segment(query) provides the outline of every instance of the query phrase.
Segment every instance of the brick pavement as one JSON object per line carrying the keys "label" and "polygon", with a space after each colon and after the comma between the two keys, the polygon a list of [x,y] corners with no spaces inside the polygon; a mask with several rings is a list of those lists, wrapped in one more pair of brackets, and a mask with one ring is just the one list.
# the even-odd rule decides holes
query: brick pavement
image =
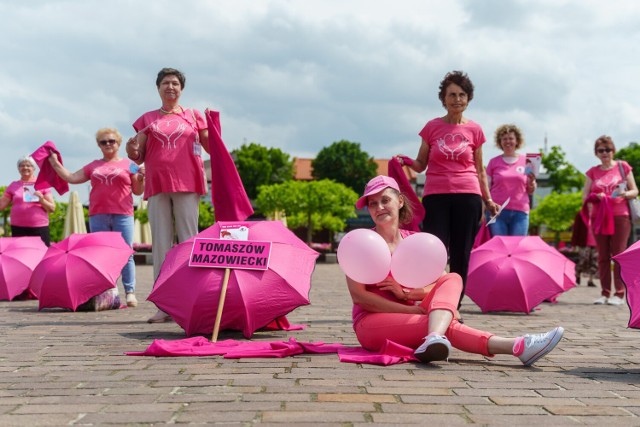
{"label": "brick pavement", "polygon": [[[545,304],[533,314],[484,314],[468,299],[463,304],[462,313],[467,324],[504,335],[544,331],[558,324],[566,328],[565,338],[556,350],[533,368],[523,368],[514,357],[500,356],[490,360],[481,356],[454,351],[449,362],[424,365],[410,363],[386,367],[340,363],[336,355],[302,355],[283,359],[159,358],[123,356],[123,352],[144,350],[154,338],[182,339],[182,330],[174,323],[150,325],[144,322],[156,309],[145,299],[151,288],[151,266],[138,266],[138,308],[96,313],[37,312],[37,301],[0,302],[0,425],[81,425],[124,424],[149,425],[193,423],[245,426],[256,424],[345,426],[425,424],[440,425],[517,425],[537,423],[548,425],[574,425],[587,424],[640,425],[640,347],[639,332],[625,328],[628,317],[627,307],[593,306],[590,302],[599,295],[597,288],[579,287],[560,297],[558,304]],[[318,264],[313,278],[312,305],[295,310],[288,318],[294,323],[306,323],[309,327],[304,331],[256,333],[255,340],[282,340],[294,335],[300,341],[341,342],[348,345],[357,345],[350,323],[351,302],[337,264]],[[242,338],[239,333],[222,332],[220,338]]]}

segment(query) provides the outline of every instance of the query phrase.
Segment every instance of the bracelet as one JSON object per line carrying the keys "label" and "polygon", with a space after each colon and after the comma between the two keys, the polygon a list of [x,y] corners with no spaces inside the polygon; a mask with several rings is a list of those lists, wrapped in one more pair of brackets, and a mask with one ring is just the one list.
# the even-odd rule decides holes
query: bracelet
{"label": "bracelet", "polygon": [[488,204],[489,202],[493,202],[494,201],[490,198],[487,199],[483,201],[485,202],[483,203]]}

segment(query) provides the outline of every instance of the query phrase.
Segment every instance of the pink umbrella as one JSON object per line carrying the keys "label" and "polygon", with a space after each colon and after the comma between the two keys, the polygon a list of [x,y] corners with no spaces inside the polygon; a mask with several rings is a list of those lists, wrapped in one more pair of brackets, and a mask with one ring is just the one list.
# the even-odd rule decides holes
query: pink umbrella
{"label": "pink umbrella", "polygon": [[209,334],[213,331],[225,273],[225,269],[197,267],[189,267],[189,260],[195,238],[205,238],[220,239],[221,230],[236,226],[247,226],[249,240],[272,242],[268,269],[263,271],[231,269],[229,275],[224,308],[221,312],[220,329],[240,330],[247,339],[257,330],[267,325],[277,318],[285,315],[300,306],[308,304],[312,273],[315,267],[315,261],[319,254],[310,248],[279,221],[233,222],[219,222],[187,241],[174,246],[167,255],[153,289],[148,299],[170,315],[185,331],[188,336],[196,334]]}
{"label": "pink umbrella", "polygon": [[34,237],[16,237],[0,238],[0,300],[12,300],[27,290],[32,273],[47,251],[47,247],[42,241],[40,237],[36,236]]}
{"label": "pink umbrella", "polygon": [[492,311],[506,311],[530,313],[532,309],[543,301],[554,297],[575,286],[575,274],[572,281],[570,270],[572,262],[554,248],[547,244],[538,236],[496,236],[472,251],[469,266],[466,293],[481,309],[484,313]]}
{"label": "pink umbrella", "polygon": [[623,252],[613,257],[613,260],[619,265],[622,280],[626,287],[627,291],[626,293],[627,301],[630,311],[630,318],[628,323],[628,327],[633,328],[640,329],[640,241],[637,241]]}
{"label": "pink umbrella", "polygon": [[61,242],[52,244],[42,260],[34,270],[29,286],[39,300],[39,309],[50,307],[68,308],[75,311],[77,307],[87,301],[92,297],[116,286],[116,281],[133,250],[127,245],[120,232],[97,232],[86,234],[73,234]]}

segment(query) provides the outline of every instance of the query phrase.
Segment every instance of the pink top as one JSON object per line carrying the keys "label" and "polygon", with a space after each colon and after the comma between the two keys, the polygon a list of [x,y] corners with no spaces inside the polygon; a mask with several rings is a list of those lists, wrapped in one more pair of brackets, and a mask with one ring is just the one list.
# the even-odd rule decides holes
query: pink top
{"label": "pink top", "polygon": [[91,188],[89,199],[89,215],[106,214],[133,215],[132,174],[130,170],[131,161],[127,159],[123,159],[108,162],[100,159],[92,162],[83,167],[84,174],[90,178]]}
{"label": "pink top", "polygon": [[481,194],[477,171],[475,166],[474,153],[485,141],[485,137],[481,128],[477,123],[470,121],[464,124],[448,124],[441,118],[437,118],[428,122],[419,134],[429,146],[428,166],[426,172],[426,181],[423,196],[434,194],[462,193]]}
{"label": "pink top", "polygon": [[[3,196],[11,200],[12,205],[10,213],[10,219],[11,225],[22,227],[44,227],[49,225],[49,216],[45,209],[41,206],[40,202],[34,199],[34,196],[29,195],[33,193],[36,180],[25,182],[21,180],[12,182],[6,189]],[[39,190],[44,195],[51,194],[51,188],[46,188]],[[25,196],[25,186],[28,190]]]}
{"label": "pink top", "polygon": [[206,121],[199,111],[192,109],[186,109],[182,113],[164,115],[158,110],[147,112],[135,121],[133,127],[138,132],[142,131],[147,135],[146,152],[144,160],[146,170],[144,200],[158,193],[175,192],[194,192],[201,195],[207,194],[203,159],[201,159],[198,132],[207,128]]}
{"label": "pink top", "polygon": [[[586,174],[592,181],[590,192],[596,194],[603,193],[610,197],[620,183],[626,183],[626,177],[632,169],[630,165],[625,161],[617,160],[612,169],[604,170],[599,166],[595,166],[589,169]],[[615,197],[610,200],[610,206],[614,216],[629,216],[628,202],[625,198],[619,197]],[[621,176],[618,163],[621,162],[625,176]]]}
{"label": "pink top", "polygon": [[526,189],[527,177],[525,173],[526,161],[526,155],[519,155],[517,161],[512,164],[507,163],[501,155],[491,159],[486,168],[487,176],[491,178],[491,184],[490,189],[491,197],[495,203],[501,205],[510,197],[509,203],[504,209],[525,212],[530,210],[529,196]]}
{"label": "pink top", "polygon": [[[370,286],[366,288],[368,291],[381,296],[389,300],[407,305],[413,305],[416,303],[413,301],[406,301],[400,300],[395,297],[392,292],[388,291],[383,291],[374,286]],[[370,312],[366,310],[357,304],[353,304],[352,315],[354,329],[358,322]],[[416,233],[412,231],[401,229],[400,232],[403,239],[410,235]]]}

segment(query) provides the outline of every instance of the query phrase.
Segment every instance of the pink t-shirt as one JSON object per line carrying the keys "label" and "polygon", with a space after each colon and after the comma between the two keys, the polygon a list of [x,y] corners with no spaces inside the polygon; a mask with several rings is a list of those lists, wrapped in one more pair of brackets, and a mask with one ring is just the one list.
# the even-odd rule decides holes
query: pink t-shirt
{"label": "pink t-shirt", "polygon": [[89,199],[89,215],[106,214],[133,215],[132,174],[130,170],[131,161],[127,159],[119,159],[121,160],[108,162],[103,160],[96,160],[84,166],[83,170],[86,176],[90,178],[91,188]]}
{"label": "pink t-shirt", "polygon": [[207,128],[206,122],[203,116],[199,111],[192,109],[186,109],[182,113],[164,115],[159,110],[149,111],[136,120],[133,126],[137,132],[142,131],[147,135],[146,152],[144,160],[146,172],[144,198],[146,199],[158,193],[175,192],[194,192],[203,196],[207,191],[205,178],[204,165],[200,151],[200,142],[196,143],[199,131]]}
{"label": "pink t-shirt", "polygon": [[437,118],[428,122],[419,134],[430,147],[426,176],[426,180],[423,195],[457,193],[481,194],[477,171],[475,166],[474,151],[480,148],[485,141],[485,137],[481,128],[477,123],[470,121],[464,124],[448,124],[441,118]]}
{"label": "pink t-shirt", "polygon": [[526,186],[527,182],[527,175],[525,174],[526,160],[526,155],[519,155],[517,161],[511,164],[507,163],[501,155],[491,159],[486,168],[486,174],[491,180],[490,193],[494,202],[501,205],[509,198],[511,199],[505,209],[525,212],[529,212],[530,208],[529,197]]}
{"label": "pink t-shirt", "polygon": [[[604,171],[600,166],[595,166],[589,169],[586,174],[592,181],[590,192],[596,194],[603,193],[610,196],[620,183],[626,183],[626,177],[632,169],[628,162],[617,160],[613,168]],[[629,216],[628,201],[624,198],[620,197],[616,197],[611,200],[611,204],[614,216]],[[619,161],[623,165],[624,177],[620,173],[618,163]]]}
{"label": "pink t-shirt", "polygon": [[[35,180],[28,182],[24,182],[20,180],[13,182],[7,187],[3,196],[10,199],[12,205],[10,213],[10,219],[11,225],[22,227],[44,227],[49,225],[49,215],[37,199],[33,196]],[[51,194],[50,187],[40,190],[43,195]]]}
{"label": "pink t-shirt", "polygon": [[[381,296],[389,300],[407,305],[415,305],[415,301],[406,301],[400,300],[395,297],[392,292],[388,291],[383,291],[374,286],[368,286],[367,289],[368,291]],[[352,316],[354,329],[358,322],[370,312],[366,310],[359,305],[354,303],[352,310]],[[401,229],[400,232],[403,239],[410,235],[415,233],[415,232],[408,230]]]}

